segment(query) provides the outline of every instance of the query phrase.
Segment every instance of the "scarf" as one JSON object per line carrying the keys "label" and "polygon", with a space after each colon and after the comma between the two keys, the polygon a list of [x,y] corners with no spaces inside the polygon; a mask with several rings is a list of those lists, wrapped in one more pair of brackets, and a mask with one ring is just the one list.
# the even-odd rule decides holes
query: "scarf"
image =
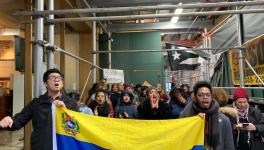
{"label": "scarf", "polygon": [[192,105],[192,109],[195,114],[201,113],[205,113],[206,114],[205,129],[205,145],[209,146],[210,147],[215,148],[219,145],[220,141],[219,128],[219,113],[218,115],[219,104],[215,101],[213,99],[211,105],[209,109],[204,109],[200,107],[199,106],[198,104],[192,101],[191,100]]}
{"label": "scarf", "polygon": [[245,108],[241,109],[237,108],[235,104],[235,102],[232,103],[232,107],[234,107],[238,112],[239,118],[245,119],[248,120],[248,115],[249,107],[248,103],[247,106]]}

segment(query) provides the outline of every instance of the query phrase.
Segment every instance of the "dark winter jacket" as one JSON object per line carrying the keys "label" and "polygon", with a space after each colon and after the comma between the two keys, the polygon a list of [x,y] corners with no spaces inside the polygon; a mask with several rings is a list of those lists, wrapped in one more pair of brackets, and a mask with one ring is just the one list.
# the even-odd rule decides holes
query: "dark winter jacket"
{"label": "dark winter jacket", "polygon": [[[263,139],[264,135],[264,116],[261,112],[261,111],[251,106],[249,106],[248,117],[248,122],[253,123],[255,125],[256,129],[256,131],[254,131],[250,132],[250,139],[249,137],[250,145],[250,150],[263,150],[264,148],[264,142],[261,141],[261,136]],[[238,144],[238,150],[244,150],[246,146],[240,146],[240,144]],[[243,135],[248,137],[248,132],[240,132],[240,134],[244,134]],[[237,136],[238,140],[240,139]]]}
{"label": "dark winter jacket", "polygon": [[[31,120],[32,120],[33,132],[32,130],[31,139],[31,149],[34,150],[52,150],[52,113],[51,106],[52,102],[51,100],[46,93],[46,94],[42,95],[38,98],[34,98],[29,104],[24,107],[22,111],[14,116],[13,120],[13,124],[11,130],[17,130],[23,127]],[[65,104],[67,108],[73,110],[78,111],[78,108],[74,100],[68,97],[64,94],[59,98],[65,103]]]}
{"label": "dark winter jacket", "polygon": [[138,110],[139,116],[141,119],[148,119],[153,120],[164,119],[168,119],[172,118],[172,110],[170,106],[166,103],[160,100],[159,101],[159,106],[157,110],[156,108],[152,109],[151,106],[150,101],[147,99],[146,99],[138,106]]}
{"label": "dark winter jacket", "polygon": [[115,112],[115,116],[113,117],[119,118],[119,115],[123,115],[124,111],[125,112],[128,114],[128,118],[131,119],[139,118],[138,117],[138,113],[136,105],[131,102],[126,103],[122,102],[121,101],[120,105],[116,106]]}
{"label": "dark winter jacket", "polygon": [[110,99],[112,103],[113,108],[115,111],[115,107],[119,105],[120,104],[121,94],[122,93],[114,92],[116,93],[112,93],[110,96]]}
{"label": "dark winter jacket", "polygon": [[169,103],[170,107],[171,105],[172,111],[172,117],[174,118],[178,118],[180,115],[182,111],[187,104],[187,100],[186,99],[185,103],[181,103],[178,99],[177,97],[172,97]]}
{"label": "dark winter jacket", "polygon": [[88,107],[90,107],[92,110],[94,114],[94,111],[96,107],[97,106],[98,106],[97,110],[98,112],[98,116],[107,117],[108,117],[108,116],[110,113],[110,105],[105,101],[103,105],[101,106],[99,106],[96,100],[95,100],[91,102]]}

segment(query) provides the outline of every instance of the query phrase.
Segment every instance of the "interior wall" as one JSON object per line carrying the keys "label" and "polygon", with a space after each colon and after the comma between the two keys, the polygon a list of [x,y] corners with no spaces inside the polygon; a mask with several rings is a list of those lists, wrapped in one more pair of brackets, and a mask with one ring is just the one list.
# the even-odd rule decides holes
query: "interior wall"
{"label": "interior wall", "polygon": [[14,42],[14,36],[0,36],[0,41],[2,40],[6,41],[10,41],[12,42],[9,44],[7,45],[11,47],[7,47],[0,50],[0,78],[10,78],[10,76],[15,70],[15,60],[14,62],[15,56],[14,47],[14,43],[11,43],[13,42]]}
{"label": "interior wall", "polygon": [[[65,58],[65,85],[64,85],[66,92],[79,92],[79,61],[74,58],[71,57],[66,55]],[[71,54],[79,56],[79,33],[66,33],[65,36],[65,49],[66,51],[71,53]],[[55,52],[54,61],[56,67],[59,68],[60,68],[60,53],[63,53],[61,52]],[[56,34],[55,37],[55,45],[59,45],[60,41],[60,37],[59,34]]]}
{"label": "interior wall", "polygon": [[[79,40],[80,38],[79,43],[80,48],[79,55],[80,57],[90,62],[94,61],[93,60],[93,57],[91,52],[92,48],[92,34],[90,33],[80,33]],[[80,94],[83,89],[84,85],[88,75],[91,68],[91,65],[88,64],[83,62],[80,62],[79,65],[79,72],[80,70],[79,79],[79,83]],[[83,94],[83,96],[81,100],[82,101],[84,102],[86,99],[88,95],[88,90],[92,87],[93,81],[93,77],[91,73],[90,79],[89,77],[88,83]]]}
{"label": "interior wall", "polygon": [[23,109],[24,105],[24,74],[23,74],[19,72],[14,72],[13,77],[12,75],[13,79],[13,109],[12,107],[13,111],[12,113],[13,115],[18,113]]}
{"label": "interior wall", "polygon": [[[117,69],[124,70],[125,82],[136,84],[143,83],[146,79],[153,85],[159,82],[163,83],[164,78],[163,69],[163,56],[162,52],[134,52],[130,53],[112,53],[112,69]],[[160,32],[137,32],[133,33],[117,33],[112,35],[113,40],[111,49],[114,51],[117,50],[161,50],[161,39]],[[108,59],[106,59],[106,55],[100,57],[100,66],[106,66]],[[107,40],[100,39],[100,45],[106,45]],[[104,49],[106,48],[101,48]]]}

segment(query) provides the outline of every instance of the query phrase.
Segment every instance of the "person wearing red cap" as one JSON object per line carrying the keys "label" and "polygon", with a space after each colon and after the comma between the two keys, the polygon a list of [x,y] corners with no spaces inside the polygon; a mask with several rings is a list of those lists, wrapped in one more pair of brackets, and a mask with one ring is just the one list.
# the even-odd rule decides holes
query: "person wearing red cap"
{"label": "person wearing red cap", "polygon": [[263,150],[264,148],[264,142],[262,138],[264,137],[264,116],[261,112],[261,111],[249,105],[248,100],[249,100],[249,96],[245,89],[240,87],[241,88],[236,88],[233,92],[233,101],[232,105],[238,112],[239,118],[239,122],[236,126],[237,132],[237,139],[238,141],[237,146],[237,150]]}

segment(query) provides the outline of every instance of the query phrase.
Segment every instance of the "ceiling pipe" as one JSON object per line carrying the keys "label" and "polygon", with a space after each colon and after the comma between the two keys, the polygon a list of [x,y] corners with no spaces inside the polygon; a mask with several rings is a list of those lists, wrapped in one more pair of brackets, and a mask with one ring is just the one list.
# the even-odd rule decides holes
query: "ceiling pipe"
{"label": "ceiling pipe", "polygon": [[[106,28],[102,23],[101,21],[98,22],[99,24],[105,32],[105,33],[109,33],[108,32]],[[92,9],[92,7],[88,4],[86,0],[82,0],[83,3],[90,9]],[[91,14],[95,17],[96,17],[96,14],[94,13]]]}
{"label": "ceiling pipe", "polygon": [[[162,18],[168,18],[176,16],[182,17],[197,16],[202,16],[217,15],[236,14],[241,14],[260,13],[264,13],[264,9],[250,9],[246,10],[235,10],[221,11],[217,11],[199,12],[195,12],[176,14],[172,13],[164,14],[157,14],[139,15],[121,16],[112,16],[94,17],[90,17],[72,18],[63,18],[48,20],[46,21],[49,22],[53,23],[60,22],[73,22],[92,21],[103,21],[118,20],[122,20],[141,19]],[[26,23],[31,23],[29,22],[23,22]]]}
{"label": "ceiling pipe", "polygon": [[164,5],[150,6],[146,6],[126,7],[119,7],[101,8],[97,8],[77,9],[73,9],[55,10],[35,11],[34,12],[30,11],[19,11],[14,13],[13,15],[21,16],[36,15],[42,15],[57,14],[57,15],[61,14],[65,14],[84,13],[100,13],[119,12],[139,11],[146,10],[157,10],[174,9],[181,8],[185,9],[204,8],[224,7],[243,6],[245,6],[264,5],[264,1],[240,1],[236,2],[229,2],[209,3],[196,3],[192,4],[172,5]]}

